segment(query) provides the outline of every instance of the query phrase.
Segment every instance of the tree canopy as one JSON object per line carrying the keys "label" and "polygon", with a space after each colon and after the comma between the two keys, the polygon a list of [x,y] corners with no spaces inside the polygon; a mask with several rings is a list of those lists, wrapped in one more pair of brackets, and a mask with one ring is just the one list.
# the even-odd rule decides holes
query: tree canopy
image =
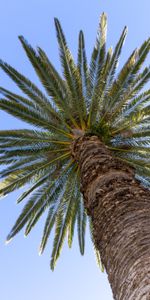
{"label": "tree canopy", "polygon": [[[80,30],[79,37],[77,61],[74,60],[67,44],[66,39],[59,21],[55,18],[55,24],[63,75],[59,74],[43,50],[39,47],[35,49],[20,35],[19,39],[45,90],[45,93],[27,78],[8,64],[0,60],[0,66],[17,85],[24,94],[18,95],[0,86],[0,108],[13,116],[33,125],[33,129],[12,130],[0,131],[0,164],[7,166],[1,171],[0,196],[4,196],[27,184],[31,184],[16,202],[20,203],[23,199],[27,201],[21,213],[7,238],[7,243],[25,226],[25,235],[28,235],[43,213],[47,210],[47,216],[39,251],[40,255],[44,250],[53,227],[55,227],[55,232],[51,260],[51,266],[53,270],[60,253],[65,238],[67,235],[69,248],[72,244],[75,226],[77,229],[80,252],[84,255],[85,241],[85,233],[87,221],[89,220],[92,240],[92,226],[84,208],[83,198],[80,188],[80,169],[72,154],[72,144],[74,140],[83,135],[95,135],[99,137],[115,156],[133,166],[136,170],[136,176],[148,189],[150,185],[150,163],[149,159],[150,147],[149,141],[150,131],[150,107],[149,102],[150,90],[142,90],[150,77],[150,67],[145,67],[141,70],[150,49],[150,39],[145,40],[140,48],[134,50],[119,72],[117,72],[117,66],[127,32],[127,27],[124,28],[114,50],[106,48],[107,18],[103,12],[100,19],[95,45],[92,52],[90,63],[87,62],[84,35]],[[100,265],[99,253],[95,250]]]}

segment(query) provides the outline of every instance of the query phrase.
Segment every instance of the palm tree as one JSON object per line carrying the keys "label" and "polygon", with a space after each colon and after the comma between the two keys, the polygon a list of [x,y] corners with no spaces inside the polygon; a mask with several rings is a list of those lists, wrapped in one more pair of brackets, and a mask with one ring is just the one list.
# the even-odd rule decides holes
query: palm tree
{"label": "palm tree", "polygon": [[106,270],[112,289],[114,298],[118,300],[149,299],[150,295],[150,169],[150,108],[149,104],[150,90],[142,91],[144,86],[150,78],[150,68],[146,67],[141,71],[140,70],[149,52],[150,46],[150,39],[146,40],[139,49],[135,49],[118,74],[116,72],[118,61],[127,32],[126,26],[113,52],[111,48],[106,50],[107,16],[103,13],[100,19],[96,41],[88,67],[83,32],[79,33],[78,57],[76,64],[69,50],[60,22],[55,18],[56,30],[63,73],[61,77],[42,49],[38,47],[35,51],[21,35],[19,39],[47,94],[39,90],[37,86],[7,63],[0,61],[0,66],[11,78],[25,95],[17,95],[4,88],[0,88],[1,95],[0,108],[12,115],[34,126],[33,130],[12,130],[0,131],[0,163],[7,166],[1,172],[0,194],[2,197],[25,185],[30,184],[19,198],[18,203],[28,199],[21,213],[7,238],[7,243],[25,226],[26,237],[46,210],[47,215],[39,252],[43,253],[53,227],[55,227],[55,233],[50,265],[53,270],[60,253],[64,240],[67,234],[69,248],[72,244],[75,226],[77,229],[80,252],[84,254],[85,229],[87,221],[90,225],[91,235],[98,261]]}

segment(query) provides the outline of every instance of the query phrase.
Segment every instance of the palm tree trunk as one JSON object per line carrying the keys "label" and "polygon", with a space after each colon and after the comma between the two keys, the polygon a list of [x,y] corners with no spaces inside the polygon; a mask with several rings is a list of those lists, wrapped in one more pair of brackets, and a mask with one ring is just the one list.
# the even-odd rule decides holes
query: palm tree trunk
{"label": "palm tree trunk", "polygon": [[81,190],[84,196],[84,203],[88,213],[92,219],[95,242],[101,256],[102,262],[105,267],[113,293],[115,300],[143,300],[150,299],[150,191],[142,186],[135,178],[135,173],[134,169],[115,157],[107,147],[95,136],[90,137],[80,137],[74,143],[72,152],[74,157],[78,162],[80,166],[81,176]]}

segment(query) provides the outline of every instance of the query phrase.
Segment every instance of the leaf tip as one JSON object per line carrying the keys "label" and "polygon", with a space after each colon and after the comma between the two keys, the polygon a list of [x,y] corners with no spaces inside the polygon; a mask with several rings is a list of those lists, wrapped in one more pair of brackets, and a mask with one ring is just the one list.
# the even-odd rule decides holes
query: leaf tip
{"label": "leaf tip", "polygon": [[128,26],[125,26],[124,29],[124,33],[127,34],[128,32]]}
{"label": "leaf tip", "polygon": [[107,18],[107,15],[104,11],[101,15],[101,19],[105,20],[106,22]]}
{"label": "leaf tip", "polygon": [[54,17],[54,21],[55,25],[59,24],[59,22],[58,18]]}
{"label": "leaf tip", "polygon": [[54,271],[54,267],[55,268],[53,263],[50,263],[50,268],[53,272]]}
{"label": "leaf tip", "polygon": [[43,250],[41,246],[40,247],[38,253],[39,257],[40,256],[43,254]]}
{"label": "leaf tip", "polygon": [[4,65],[4,63],[2,59],[0,59],[0,66]]}
{"label": "leaf tip", "polygon": [[24,35],[19,35],[18,38],[22,44],[23,45],[28,45],[28,44],[27,40],[22,36]]}
{"label": "leaf tip", "polygon": [[13,238],[8,236],[5,242],[5,245],[7,245],[11,242]]}
{"label": "leaf tip", "polygon": [[24,41],[24,38],[21,34],[20,36],[19,34],[18,39],[22,41],[23,39]]}

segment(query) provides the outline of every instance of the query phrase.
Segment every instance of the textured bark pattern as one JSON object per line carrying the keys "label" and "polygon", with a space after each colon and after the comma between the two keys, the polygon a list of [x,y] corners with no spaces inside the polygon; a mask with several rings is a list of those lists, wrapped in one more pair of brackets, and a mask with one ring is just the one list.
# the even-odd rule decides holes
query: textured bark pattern
{"label": "textured bark pattern", "polygon": [[109,281],[111,285],[115,300],[150,300],[150,191],[143,187],[134,177],[134,169],[115,157],[101,141],[95,136],[90,137],[81,137],[76,140],[73,145],[72,151],[74,158],[79,162],[81,173],[81,190],[84,196],[85,205],[87,212],[91,217],[93,222],[95,243],[100,252],[102,261],[108,274]]}

